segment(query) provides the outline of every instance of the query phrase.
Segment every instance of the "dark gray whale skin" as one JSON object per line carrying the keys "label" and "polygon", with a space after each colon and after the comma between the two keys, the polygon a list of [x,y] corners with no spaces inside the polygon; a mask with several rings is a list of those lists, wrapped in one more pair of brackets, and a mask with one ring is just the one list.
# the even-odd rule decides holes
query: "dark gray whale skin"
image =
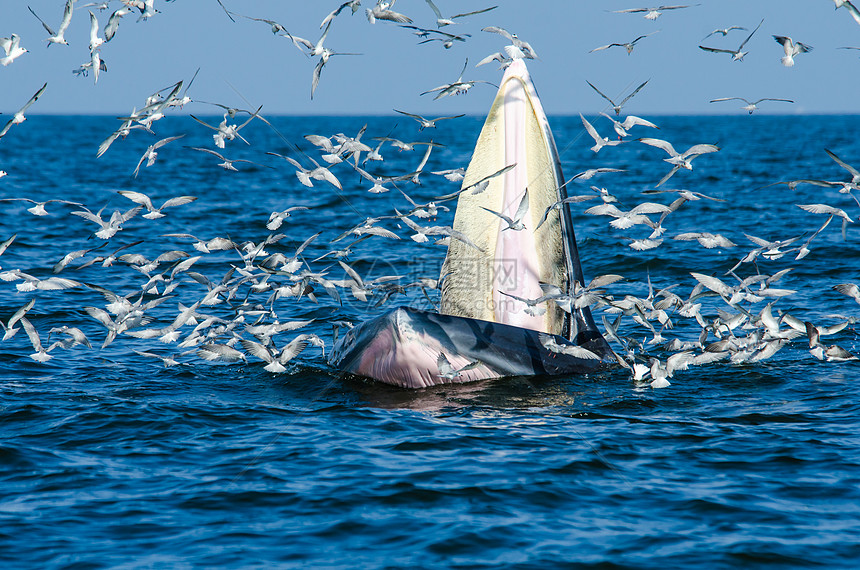
{"label": "dark gray whale skin", "polygon": [[[447,383],[456,383],[496,377],[577,374],[595,372],[616,365],[615,356],[602,335],[594,328],[579,331],[574,341],[550,334],[558,344],[579,345],[596,353],[601,359],[585,359],[550,351],[541,343],[538,331],[483,320],[447,315],[404,307],[399,307],[362,323],[350,330],[337,341],[330,355],[329,363],[340,370],[406,388],[421,388]],[[478,360],[481,364],[452,378],[441,376],[436,361],[442,352],[456,369]]]}

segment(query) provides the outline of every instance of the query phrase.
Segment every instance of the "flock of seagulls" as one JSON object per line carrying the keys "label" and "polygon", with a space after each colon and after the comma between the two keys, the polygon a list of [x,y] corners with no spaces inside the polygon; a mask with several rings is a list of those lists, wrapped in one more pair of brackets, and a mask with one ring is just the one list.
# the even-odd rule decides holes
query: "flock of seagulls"
{"label": "flock of seagulls", "polygon": [[[230,363],[257,361],[270,373],[285,373],[300,354],[314,346],[325,356],[327,340],[301,330],[319,321],[289,318],[291,303],[302,299],[339,306],[349,299],[375,304],[418,291],[432,304],[442,278],[361,275],[351,258],[367,240],[409,240],[417,244],[446,246],[453,240],[481,249],[466,236],[437,219],[452,210],[444,204],[464,193],[484,193],[491,180],[517,166],[513,163],[452,193],[417,199],[414,190],[464,181],[464,167],[432,170],[430,159],[444,145],[431,140],[405,140],[366,132],[305,135],[302,145],[262,153],[272,164],[229,157],[234,144],[256,147],[249,124],[272,126],[259,107],[245,110],[188,96],[194,76],[148,95],[94,151],[98,159],[128,136],[157,138],[129,169],[130,178],[146,179],[147,168],[159,168],[158,155],[187,149],[233,175],[242,175],[234,163],[283,170],[302,186],[339,194],[350,176],[371,196],[390,192],[406,202],[389,214],[377,212],[325,243],[320,231],[308,237],[291,235],[290,226],[308,207],[285,204],[260,220],[270,233],[254,241],[233,240],[229,235],[159,234],[171,241],[171,248],[153,255],[145,239],[122,239],[138,230],[152,236],[162,219],[200,199],[196,196],[180,195],[158,200],[142,191],[121,190],[116,195],[132,203],[120,208],[69,201],[2,197],[0,204],[25,203],[31,216],[67,215],[88,224],[93,241],[51,263],[49,277],[27,268],[0,268],[0,278],[29,298],[10,315],[0,315],[4,342],[23,330],[32,348],[31,359],[43,364],[65,350],[95,345],[80,328],[67,325],[42,329],[36,293],[87,289],[103,297],[106,304],[85,306],[84,312],[103,333],[102,348],[123,337],[156,344],[136,353],[168,366],[183,366],[196,359]],[[764,275],[757,264],[790,256],[803,260],[832,221],[841,222],[843,234],[856,217],[851,208],[816,202],[797,205],[816,222],[814,233],[775,240],[744,234],[750,244],[745,251],[740,239],[706,231],[671,232],[672,213],[707,202],[725,203],[724,199],[689,190],[665,189],[663,185],[699,157],[719,152],[719,146],[705,141],[678,152],[671,141],[630,133],[660,128],[657,123],[634,115],[621,116],[623,109],[649,82],[644,81],[617,103],[587,81],[613,112],[599,113],[609,123],[593,124],[579,115],[596,153],[631,144],[657,148],[671,169],[644,192],[650,199],[626,206],[609,188],[590,184],[624,169],[601,167],[580,172],[564,183],[569,196],[543,210],[540,225],[555,211],[583,204],[582,215],[604,218],[613,232],[644,228],[647,237],[624,237],[635,251],[649,251],[678,240],[707,250],[740,251],[737,263],[723,278],[692,272],[695,284],[689,295],[680,296],[677,284],[655,290],[649,281],[646,296],[624,294],[625,280],[621,275],[601,275],[566,292],[543,283],[539,299],[521,299],[535,315],[553,304],[568,312],[586,306],[603,313],[604,332],[617,350],[618,361],[636,383],[662,389],[680,371],[724,359],[739,364],[763,361],[803,336],[812,357],[839,363],[857,359],[849,350],[826,340],[859,319],[839,316],[837,325],[822,326],[778,308],[779,301],[795,292],[777,285],[791,269]],[[102,28],[94,11],[110,10],[111,1],[77,6],[75,0],[67,0],[56,29],[30,9],[48,35],[47,46],[69,46],[66,36],[76,9],[90,7],[89,60],[76,71],[83,75],[107,71],[101,52],[116,35],[121,18],[136,11],[140,21],[159,15],[153,0],[122,0]],[[445,50],[472,37],[457,28],[465,19],[491,16],[496,5],[447,17],[432,0],[425,0],[434,23],[425,28],[413,24],[418,15],[395,11],[396,0],[378,0],[364,11],[369,24],[400,27],[427,43],[439,42]],[[328,44],[335,20],[361,11],[361,0],[340,3],[322,19],[315,43],[294,34],[278,21],[239,14],[219,3],[232,21],[263,22],[274,35],[285,38],[312,62],[310,98],[320,86],[322,71],[334,55],[360,55],[332,50]],[[188,104],[216,106],[223,112],[221,123],[210,124],[191,113],[192,120],[212,134],[211,146],[181,146],[184,134],[156,137],[160,119]],[[794,190],[803,185],[839,190],[860,205],[860,170],[827,148],[825,152],[848,174],[838,181],[814,177],[776,182]],[[494,25],[480,28],[505,40],[503,48],[481,60],[476,67],[495,61],[502,69],[516,59],[538,59],[536,48],[516,34]],[[506,233],[524,231],[531,220],[528,187],[517,201],[498,210],[485,209]],[[140,282],[135,291],[119,293],[92,281],[99,268],[128,268]],[[439,98],[465,94],[482,81],[466,79],[468,58],[456,80],[419,93]],[[413,120],[416,139],[443,121],[456,121],[462,114],[432,118],[393,108],[393,112]],[[375,169],[391,152],[415,157],[406,173],[382,175]],[[17,34],[0,39],[0,64],[9,65],[26,53]],[[0,145],[47,89],[47,82],[6,122],[0,134]],[[784,49],[783,66],[812,48],[787,36],[772,36]],[[653,22],[665,12],[694,8],[698,4],[615,10],[622,14],[640,14]],[[541,343],[548,351],[594,359],[587,350],[558,343],[552,335],[542,335]],[[437,357],[441,378],[452,380],[482,363],[475,361],[456,369],[442,352]],[[763,19],[735,50],[700,45],[703,51],[731,54],[734,61],[743,61],[747,44],[764,23]],[[750,114],[764,101],[793,103],[790,99],[723,97],[710,102],[739,100]],[[668,339],[669,331],[685,323],[701,332],[692,340]],[[611,43],[589,50],[595,52],[623,46],[628,54],[654,30],[627,42]],[[833,288],[860,303],[860,284],[844,282]],[[17,248],[17,233],[0,242],[0,256]],[[732,25],[707,34],[724,38],[747,28]],[[207,275],[217,260],[228,262],[223,275]],[[836,1],[836,8],[846,9],[860,23],[853,4]],[[333,321],[333,337],[351,322]],[[599,134],[604,124],[612,126],[612,137]],[[669,195],[668,204],[652,197]]]}

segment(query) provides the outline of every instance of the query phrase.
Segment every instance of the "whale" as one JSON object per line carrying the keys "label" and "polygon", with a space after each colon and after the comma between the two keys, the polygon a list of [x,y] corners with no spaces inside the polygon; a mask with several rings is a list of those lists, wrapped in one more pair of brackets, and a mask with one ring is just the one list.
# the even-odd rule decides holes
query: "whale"
{"label": "whale", "polygon": [[567,196],[560,159],[550,126],[523,59],[508,64],[479,136],[460,187],[452,228],[467,239],[451,239],[439,279],[440,299],[438,312],[401,306],[358,324],[337,339],[329,356],[329,364],[346,373],[405,388],[417,388],[512,376],[587,374],[617,365],[617,357],[597,327],[588,306],[551,301],[533,302],[550,290],[572,295],[576,284],[585,285],[569,209],[552,207]]}

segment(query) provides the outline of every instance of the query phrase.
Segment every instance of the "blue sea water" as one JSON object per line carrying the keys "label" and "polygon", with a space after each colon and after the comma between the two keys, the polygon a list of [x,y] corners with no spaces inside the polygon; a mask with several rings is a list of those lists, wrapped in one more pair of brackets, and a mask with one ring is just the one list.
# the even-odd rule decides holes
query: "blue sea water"
{"label": "blue sea water", "polygon": [[[254,120],[221,153],[250,161],[226,172],[214,157],[188,147],[214,148],[210,131],[186,116],[170,116],[153,125],[158,137],[135,131],[96,160],[97,145],[120,125],[114,117],[34,116],[11,130],[0,146],[0,197],[78,201],[104,218],[135,205],[118,190],[145,192],[157,205],[176,195],[196,196],[191,204],[165,209],[164,219],[131,218],[108,243],[92,235],[99,226],[73,214],[80,207],[49,202],[47,216],[32,216],[25,201],[0,201],[0,240],[17,235],[0,259],[1,273],[15,269],[45,279],[64,254],[95,247],[56,275],[82,283],[66,290],[18,292],[15,281],[0,282],[0,318],[4,322],[31,298],[36,302],[27,315],[47,348],[51,327],[78,326],[93,345],[52,350],[46,364],[30,359],[33,347],[24,330],[0,344],[0,561],[4,568],[203,567],[554,567],[659,568],[682,567],[853,568],[860,559],[860,415],[858,362],[822,362],[811,356],[806,336],[797,337],[769,359],[745,365],[723,361],[678,372],[664,390],[635,384],[623,369],[585,376],[512,378],[408,391],[341,374],[327,365],[322,349],[311,345],[280,374],[268,373],[256,357],[237,363],[208,362],[191,349],[121,334],[104,348],[107,329],[84,310],[108,304],[94,285],[137,300],[147,277],[122,261],[76,269],[98,255],[139,253],[152,260],[169,249],[200,257],[190,269],[216,283],[245,269],[236,250],[202,254],[173,232],[259,244],[273,233],[265,227],[271,212],[302,205],[276,232],[286,236],[264,248],[290,257],[305,239],[321,231],[302,254],[310,268],[339,280],[345,273],[332,259],[312,260],[352,240],[331,241],[366,219],[412,208],[400,191],[377,194],[346,163],[333,166],[343,190],[316,180],[312,189],[300,185],[291,166],[268,151],[323,163],[305,134],[355,134],[366,124],[363,142],[381,136],[437,142],[426,171],[467,166],[483,118],[466,117],[420,132],[404,117],[270,117],[271,127]],[[612,229],[608,217],[585,215],[594,199],[571,207],[586,280],[608,272],[626,277],[606,290],[617,299],[667,287],[686,299],[696,284],[691,271],[733,282],[726,272],[756,246],[745,234],[773,241],[814,234],[827,217],[803,211],[796,204],[826,203],[860,217],[854,196],[815,186],[765,185],[793,179],[851,179],[824,149],[859,167],[858,116],[742,116],[650,117],[662,130],[633,132],[670,140],[679,151],[702,141],[721,146],[664,184],[726,200],[692,200],[666,218],[664,242],[653,250],[635,251],[630,239],[647,237],[651,228]],[[837,218],[810,242],[810,254],[741,264],[739,277],[792,269],[773,285],[795,293],[749,306],[756,314],[766,305],[823,326],[860,313],[855,301],[832,286],[858,280],[858,232],[849,224],[844,238]],[[626,209],[646,200],[669,204],[678,194],[644,194],[670,169],[661,150],[634,142],[593,153],[579,117],[550,118],[566,175],[601,166],[626,170],[573,184],[569,194],[595,194],[588,186],[606,187]],[[336,321],[359,322],[400,304],[429,308],[434,291],[357,301],[345,287],[336,301],[317,285],[312,296],[277,299],[271,307],[280,321],[314,319],[306,328],[277,335],[278,345],[303,332],[318,334],[330,351]],[[405,281],[438,276],[446,248],[412,241],[408,228],[383,220],[401,239],[373,238],[356,245],[348,262],[367,279],[396,273]],[[205,296],[208,288],[180,271],[170,300],[149,310],[153,327],[167,326],[180,310]],[[240,310],[265,305],[272,291],[252,291],[247,281],[229,302],[199,308],[228,328]],[[419,164],[424,148],[402,152],[384,145],[384,161],[364,165],[373,174],[407,174]],[[399,187],[420,205],[459,187],[425,171],[420,185],[401,181]],[[691,230],[721,233],[738,247],[709,250],[671,237]],[[166,136],[186,136],[159,149],[156,163],[131,175],[147,146]],[[646,354],[666,356],[647,342],[652,334],[625,316],[620,331],[641,341]],[[674,315],[675,328],[662,331],[666,339],[696,340],[701,328]],[[860,354],[855,326],[851,325],[825,341]],[[711,320],[727,305],[705,297],[702,312]],[[136,351],[175,355],[180,364],[169,367]],[[451,224],[455,202],[447,202],[434,223]],[[169,276],[176,262],[164,262],[153,273]],[[608,120],[591,117],[600,132],[611,133]],[[232,333],[226,327],[212,342],[226,341]],[[235,332],[258,317],[250,311]]]}

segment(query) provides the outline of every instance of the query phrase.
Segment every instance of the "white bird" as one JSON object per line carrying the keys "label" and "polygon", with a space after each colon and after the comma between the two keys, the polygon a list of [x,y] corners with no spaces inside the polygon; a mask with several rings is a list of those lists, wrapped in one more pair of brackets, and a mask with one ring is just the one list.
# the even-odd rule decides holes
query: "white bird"
{"label": "white bird", "polygon": [[51,351],[63,343],[56,342],[52,344],[47,348],[43,347],[38,333],[30,322],[26,317],[21,317],[20,321],[24,328],[30,340],[32,345],[36,352],[29,355],[30,358],[39,363],[44,363],[54,357],[47,353]]}
{"label": "white bird", "polygon": [[99,23],[97,18],[93,12],[89,10],[91,24],[90,29],[90,36],[89,49],[91,53],[98,49],[104,42],[105,40],[99,37]]}
{"label": "white bird", "polygon": [[717,53],[728,53],[732,55],[732,61],[743,61],[744,57],[748,52],[741,51],[745,45],[760,27],[763,23],[763,18],[759,24],[739,46],[736,50],[732,50],[717,48],[715,48],[699,45],[699,48],[706,51]]}
{"label": "white bird", "polygon": [[103,31],[104,37],[104,42],[109,42],[115,35],[118,29],[120,23],[120,19],[131,12],[131,10],[124,8],[120,8],[112,13],[105,26]]}
{"label": "white bird", "polygon": [[16,289],[21,292],[30,292],[38,290],[61,290],[80,286],[82,283],[69,279],[55,277],[51,277],[44,280],[18,270],[11,270],[0,274],[0,279],[7,281],[23,280],[23,282],[16,285]]}
{"label": "white bird", "polygon": [[835,5],[835,9],[844,8],[849,11],[851,15],[858,24],[860,24],[860,10],[853,5],[849,0],[834,0]]}
{"label": "white bird", "polygon": [[420,95],[437,92],[434,101],[442,98],[440,97],[457,95],[467,93],[476,83],[484,83],[496,86],[489,81],[475,80],[464,81],[463,76],[468,64],[468,57],[464,64],[463,70],[456,81],[452,83],[441,85],[423,92]]}
{"label": "white bird", "polygon": [[309,341],[301,335],[286,345],[279,351],[270,348],[258,342],[243,338],[239,341],[243,348],[252,355],[266,362],[265,370],[275,373],[280,373],[286,370],[284,365],[294,358],[308,346]]}
{"label": "white bird", "polygon": [[605,45],[592,49],[588,53],[604,50],[616,46],[620,47],[624,47],[627,51],[629,56],[632,52],[637,42],[644,38],[656,33],[658,32],[652,32],[647,34],[641,35],[637,37],[633,40],[629,42],[619,43],[613,43]]}
{"label": "white bird", "polygon": [[0,200],[0,202],[11,201],[26,201],[35,205],[27,209],[27,211],[36,216],[44,216],[49,214],[45,209],[45,206],[50,203],[62,203],[77,206],[82,206],[83,204],[75,202],[58,199],[53,199],[39,202],[28,198],[5,198]]}
{"label": "white bird", "polygon": [[[690,5],[660,5],[662,6],[643,8],[638,8],[618,10],[613,11],[613,13],[645,13],[643,17],[646,19],[653,21],[660,17],[662,11],[680,9],[691,7]],[[693,5],[698,6],[699,4]]]}
{"label": "white bird", "polygon": [[20,37],[16,34],[13,33],[9,38],[0,38],[0,49],[3,49],[5,56],[0,59],[0,65],[7,66],[23,54],[28,52],[28,50],[20,46]]}
{"label": "white bird", "polygon": [[104,207],[95,214],[85,207],[83,211],[76,211],[70,213],[76,215],[100,225],[100,229],[95,232],[95,236],[104,239],[109,239],[122,229],[122,224],[134,217],[142,208],[142,206],[137,206],[125,212],[114,211],[109,220],[105,221],[101,218],[101,214],[104,210]]}
{"label": "white bird", "polygon": [[193,115],[189,114],[190,117],[207,128],[214,130],[213,139],[216,146],[221,149],[225,148],[225,141],[238,138],[248,145],[251,145],[246,139],[239,134],[239,131],[249,124],[253,119],[257,118],[264,119],[258,114],[262,107],[261,105],[245,122],[240,125],[228,123],[228,116],[230,116],[230,112],[225,113],[220,124],[216,127],[212,126]]}
{"label": "white bird", "polygon": [[742,30],[746,30],[746,27],[736,26],[729,26],[731,27],[720,29],[716,29],[708,34],[702,39],[706,39],[711,36],[716,34],[720,34],[725,37],[731,31],[737,29]]}
{"label": "white bird", "polygon": [[146,159],[146,168],[154,164],[158,154],[156,151],[160,148],[169,143],[185,136],[183,133],[183,135],[173,136],[164,138],[149,146],[140,159],[133,173],[133,177],[137,177],[141,165]]}
{"label": "white bird", "polygon": [[620,115],[621,109],[625,103],[629,100],[641,90],[650,80],[647,80],[641,84],[632,92],[619,103],[617,104],[587,80],[586,81],[598,94],[609,102],[613,107],[616,116]]}
{"label": "white bird", "polygon": [[752,102],[741,97],[724,97],[710,100],[710,103],[734,100],[740,100],[746,103],[747,105],[741,108],[751,114],[758,108],[757,105],[763,101],[774,101],[794,103],[793,100],[777,98],[762,98]]}
{"label": "white bird", "polygon": [[228,159],[216,151],[209,149],[197,147],[189,147],[195,150],[208,153],[223,161],[217,165],[220,166],[226,170],[237,171],[239,170],[233,166],[234,162],[258,164],[250,160],[242,159]]}
{"label": "white bird", "polygon": [[513,218],[509,217],[502,213],[494,211],[484,207],[481,208],[497,216],[508,225],[502,231],[509,229],[516,231],[524,230],[525,226],[523,223],[523,219],[528,210],[529,206],[528,188],[526,188]]}
{"label": "white bird", "polygon": [[481,360],[475,360],[468,363],[462,367],[455,369],[447,358],[444,353],[440,353],[437,358],[437,367],[439,371],[438,377],[451,380],[459,377],[464,372],[482,365]]}
{"label": "white bird", "polygon": [[69,26],[73,11],[73,5],[76,0],[67,0],[65,5],[63,17],[57,31],[56,32],[50,27],[28,6],[28,8],[33,15],[39,20],[44,28],[51,35],[46,39],[48,47],[52,44],[59,44],[68,45],[67,41],[64,37],[65,32]]}
{"label": "white bird", "polygon": [[710,144],[698,144],[691,147],[683,153],[679,154],[668,141],[651,138],[639,138],[638,141],[651,146],[662,149],[668,153],[671,157],[663,160],[673,165],[673,169],[658,182],[655,187],[658,187],[664,183],[681,168],[692,170],[691,161],[701,154],[716,152],[720,150],[716,145]]}
{"label": "white bird", "polygon": [[647,202],[643,202],[627,212],[621,210],[614,205],[605,203],[594,206],[585,210],[585,214],[596,215],[607,215],[616,218],[610,222],[610,226],[620,229],[626,229],[638,224],[649,224],[650,220],[646,214],[666,213],[671,211],[669,207],[661,204]]}
{"label": "white bird", "polygon": [[794,56],[811,51],[813,48],[806,44],[799,42],[795,42],[791,37],[774,35],[773,38],[779,44],[783,46],[784,52],[784,56],[780,60],[782,64],[787,67],[792,67],[794,64]]}
{"label": "white bird", "polygon": [[613,128],[620,139],[629,135],[628,131],[634,126],[645,126],[658,129],[659,131],[659,127],[651,122],[636,116],[632,115],[627,116],[623,122],[617,120],[602,111],[600,114],[610,120],[613,124]]}
{"label": "white bird", "polygon": [[823,345],[820,341],[820,334],[817,328],[811,322],[805,322],[806,329],[809,341],[810,353],[818,359],[830,362],[841,362],[855,360],[859,358],[843,348],[836,345]]}
{"label": "white bird", "polygon": [[342,189],[341,183],[328,168],[321,166],[312,157],[307,157],[314,165],[314,169],[306,169],[294,159],[290,157],[284,156],[274,152],[267,152],[266,154],[277,156],[285,160],[298,169],[295,174],[302,185],[309,187],[313,187],[312,179],[321,181],[325,180],[337,188]]}
{"label": "white bird", "polygon": [[601,136],[589,121],[588,122],[580,112],[581,120],[586,130],[595,142],[595,144],[589,149],[596,153],[600,151],[605,146],[615,146],[621,144],[622,140],[611,140],[607,137]]}
{"label": "white bird", "polygon": [[352,14],[354,14],[360,9],[361,0],[349,0],[343,3],[337,8],[326,16],[322,21],[319,27],[321,29],[324,27],[343,11],[347,7],[351,8]]}
{"label": "white bird", "polygon": [[436,23],[438,27],[442,27],[456,24],[455,19],[462,18],[487,12],[495,9],[497,6],[492,7],[455,15],[449,18],[444,18],[436,5],[430,0],[425,0],[437,17]]}
{"label": "white bird", "polygon": [[3,341],[7,340],[15,335],[19,329],[14,326],[35,304],[35,299],[33,296],[29,301],[19,308],[9,319],[5,324],[1,320],[0,323],[4,331]]}
{"label": "white bird", "polygon": [[403,24],[412,23],[412,19],[403,14],[391,10],[397,0],[378,0],[376,5],[370,9],[366,9],[366,13],[368,20],[371,24],[375,24],[376,20],[385,20]]}
{"label": "white bird", "polygon": [[122,190],[117,192],[136,203],[141,205],[149,211],[141,217],[148,219],[156,219],[166,216],[162,211],[165,208],[179,206],[195,201],[198,197],[190,196],[180,196],[171,198],[167,200],[159,207],[155,208],[149,196],[138,192],[127,190]]}
{"label": "white bird", "polygon": [[578,345],[563,343],[558,342],[555,336],[544,333],[538,333],[539,340],[544,347],[551,352],[563,354],[586,360],[599,360],[600,358],[596,353]]}
{"label": "white bird", "polygon": [[415,119],[419,124],[419,130],[422,130],[426,128],[436,128],[436,121],[459,118],[465,116],[465,114],[461,114],[453,116],[440,117],[432,119],[428,119],[422,116],[405,112],[395,109],[393,111]]}
{"label": "white bird", "polygon": [[714,234],[707,232],[690,232],[677,235],[673,238],[677,240],[688,241],[696,240],[704,247],[709,249],[718,248],[727,248],[737,246],[730,240],[720,234]]}
{"label": "white bird", "polygon": [[19,124],[26,120],[25,113],[29,107],[35,103],[46,89],[47,83],[45,83],[29,100],[26,104],[13,114],[12,118],[9,120],[0,132],[0,139],[2,139],[13,125]]}
{"label": "white bird", "polygon": [[535,59],[538,57],[535,51],[529,43],[520,39],[517,35],[499,27],[493,26],[489,26],[481,29],[484,31],[501,35],[511,41],[511,46],[506,46],[505,50],[509,58],[514,59]]}

